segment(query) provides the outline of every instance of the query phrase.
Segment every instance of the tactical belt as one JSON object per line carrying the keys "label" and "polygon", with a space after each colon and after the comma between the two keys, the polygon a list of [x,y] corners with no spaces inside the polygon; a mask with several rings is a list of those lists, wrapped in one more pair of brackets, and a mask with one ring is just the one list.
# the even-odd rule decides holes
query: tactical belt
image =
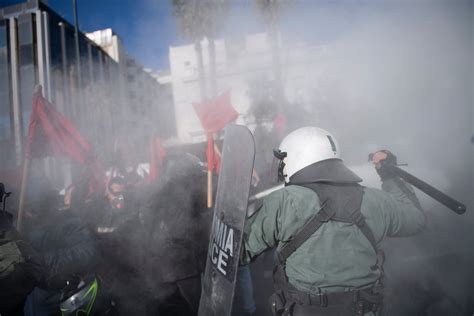
{"label": "tactical belt", "polygon": [[369,290],[360,290],[343,292],[329,293],[320,293],[315,295],[303,293],[295,293],[287,292],[288,298],[293,299],[300,304],[318,306],[325,307],[329,305],[337,305],[346,304],[349,302],[356,302],[360,300],[364,300],[371,303],[379,303],[380,295],[372,292],[370,288]]}

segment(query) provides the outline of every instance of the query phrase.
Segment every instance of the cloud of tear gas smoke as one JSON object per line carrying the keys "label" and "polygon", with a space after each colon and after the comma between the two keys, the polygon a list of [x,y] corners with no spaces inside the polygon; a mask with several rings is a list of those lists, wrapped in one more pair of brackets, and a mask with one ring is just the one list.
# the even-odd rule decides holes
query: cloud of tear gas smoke
{"label": "cloud of tear gas smoke", "polygon": [[[472,144],[470,143],[473,127],[472,93],[473,89],[473,45],[472,4],[467,1],[293,1],[282,5],[278,24],[281,39],[280,60],[282,79],[291,114],[295,116],[292,128],[309,124],[314,124],[330,130],[339,140],[346,162],[350,165],[361,165],[366,163],[367,154],[381,148],[389,149],[399,156],[399,163],[408,163],[410,168],[421,177],[451,194],[471,206],[473,186],[470,172],[473,168]],[[242,7],[257,9],[248,2],[240,1],[241,10],[234,12],[232,17],[247,29],[250,24],[256,29],[262,28],[265,23],[252,21],[259,13],[246,14]],[[227,27],[230,33],[238,33],[239,26],[231,22]]]}
{"label": "cloud of tear gas smoke", "polygon": [[[314,123],[332,131],[339,139],[347,164],[359,164],[367,158],[366,154],[380,148],[387,148],[397,154],[400,162],[408,163],[413,170],[420,170],[419,175],[471,206],[472,179],[469,173],[473,168],[472,146],[469,141],[472,131],[472,57],[473,51],[472,6],[468,1],[408,2],[352,2],[345,7],[345,2],[320,6],[303,1],[295,4],[292,14],[305,16],[303,11],[316,12],[314,20],[322,19],[325,23],[304,37],[325,46],[326,53],[306,69],[314,79],[305,84],[303,89],[308,89],[307,107],[314,113]],[[339,29],[331,40],[323,40],[325,31],[333,28]],[[282,52],[289,51],[294,44],[285,38]],[[471,214],[465,214],[463,221],[472,219]],[[292,25],[288,20],[281,24]]]}
{"label": "cloud of tear gas smoke", "polygon": [[[409,163],[408,171],[467,204],[469,210],[462,216],[456,215],[420,193],[420,197],[429,217],[428,230],[418,238],[388,243],[389,260],[407,266],[405,259],[440,255],[454,252],[463,253],[472,246],[473,200],[474,145],[469,141],[474,133],[473,120],[473,4],[469,1],[301,1],[287,2],[282,9],[279,25],[281,46],[280,59],[283,86],[293,118],[291,128],[313,124],[329,130],[339,140],[346,163],[363,178],[367,186],[378,186],[380,182],[372,168],[366,162],[368,154],[378,149],[389,149],[397,155],[400,163]],[[130,115],[125,126],[113,126],[114,98],[118,97],[116,90],[91,86],[84,88],[84,95],[92,94],[89,99],[91,111],[98,111],[94,117],[104,121],[86,121],[82,127],[93,143],[111,150],[121,145],[116,143],[101,145],[102,137],[113,133],[113,129],[120,128],[123,132],[117,143],[147,138],[154,122],[143,123],[140,115]],[[237,1],[236,6],[230,8],[228,25],[224,26],[223,36],[230,34],[244,34],[251,31],[263,31],[264,26],[253,3],[249,1]],[[142,43],[145,47],[149,41],[159,40],[160,22],[150,18],[140,22],[144,30]],[[131,114],[143,111],[141,102],[123,104]],[[149,2],[151,12],[160,8]],[[175,229],[176,233],[188,234],[186,230]]]}
{"label": "cloud of tear gas smoke", "polygon": [[[338,137],[347,163],[358,165],[365,162],[368,153],[381,148],[389,148],[398,155],[400,161],[434,176],[437,185],[446,189],[455,196],[471,205],[472,179],[467,171],[473,169],[473,159],[470,138],[473,130],[472,97],[473,84],[472,59],[473,47],[472,4],[468,1],[303,1],[283,2],[278,23],[281,43],[280,60],[284,89],[296,116],[293,128],[308,124],[315,124],[331,131]],[[248,34],[249,30],[262,31],[265,25],[254,3],[247,1],[239,1],[229,12],[229,23],[225,27],[227,34]]]}
{"label": "cloud of tear gas smoke", "polygon": [[[422,193],[418,193],[429,218],[429,225],[425,233],[414,239],[389,243],[393,257],[439,256],[449,253],[466,253],[474,238],[471,227],[474,222],[473,208],[474,146],[470,140],[474,131],[473,88],[473,41],[474,27],[473,4],[469,1],[302,1],[285,2],[279,23],[281,45],[280,58],[283,85],[293,117],[292,128],[313,124],[331,131],[339,140],[346,163],[364,178],[366,185],[378,187],[380,183],[372,167],[367,164],[367,154],[378,149],[389,149],[397,155],[400,163],[408,163],[408,171],[466,204],[469,210],[459,217]],[[251,18],[243,14],[238,16],[240,25],[255,25]],[[228,26],[234,33],[238,33],[238,27]]]}
{"label": "cloud of tear gas smoke", "polygon": [[[442,255],[457,253],[466,254],[474,237],[472,207],[474,156],[470,139],[473,129],[473,8],[470,1],[352,1],[324,2],[296,1],[281,20],[282,41],[281,56],[286,93],[302,96],[292,112],[302,111],[301,122],[315,124],[332,132],[339,140],[346,163],[365,179],[365,185],[379,187],[378,177],[366,161],[367,154],[378,149],[389,149],[398,155],[399,163],[409,163],[407,170],[463,202],[469,207],[465,215],[456,215],[420,192],[418,194],[429,218],[427,230],[421,236],[408,240],[395,240],[386,244],[392,269],[398,264],[408,271],[424,260],[431,269],[455,269],[451,262],[437,267],[434,262]],[[296,87],[292,86],[291,77],[292,63],[302,62],[291,57],[302,42],[315,52],[313,58],[306,56],[308,63],[304,65],[303,81]],[[453,283],[443,279],[446,284],[442,291],[446,291]],[[426,273],[424,281],[432,280],[433,274]],[[308,122],[308,114],[313,115]]]}

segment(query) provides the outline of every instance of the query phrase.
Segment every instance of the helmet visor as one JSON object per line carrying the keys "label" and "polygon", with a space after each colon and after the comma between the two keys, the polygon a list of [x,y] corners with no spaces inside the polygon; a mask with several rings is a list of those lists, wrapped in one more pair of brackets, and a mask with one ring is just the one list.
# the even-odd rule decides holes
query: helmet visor
{"label": "helmet visor", "polygon": [[[279,183],[285,181],[285,177],[286,177],[284,170],[285,170],[285,164],[284,160],[287,156],[287,152],[283,152],[279,149],[274,149],[273,151],[274,157],[272,165],[272,175],[277,175],[277,179]],[[277,170],[275,173],[274,171],[276,165],[277,166]]]}

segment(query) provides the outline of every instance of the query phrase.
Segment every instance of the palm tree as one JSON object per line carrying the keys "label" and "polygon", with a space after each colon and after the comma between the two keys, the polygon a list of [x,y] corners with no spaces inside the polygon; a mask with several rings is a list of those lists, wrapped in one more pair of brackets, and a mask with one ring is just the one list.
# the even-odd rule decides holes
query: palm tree
{"label": "palm tree", "polygon": [[174,16],[177,18],[178,28],[183,37],[187,38],[193,41],[196,53],[201,101],[202,101],[206,98],[205,79],[203,67],[203,59],[201,43],[202,38],[205,36],[204,31],[203,20],[201,6],[199,5],[197,0],[172,0],[173,12]]}
{"label": "palm tree", "polygon": [[280,58],[280,52],[278,40],[278,25],[281,18],[282,12],[283,7],[288,4],[289,0],[256,0],[256,4],[264,20],[266,26],[271,48],[272,56],[272,66],[274,74],[275,86],[275,90],[282,94],[280,100],[284,100],[283,89],[282,76]]}
{"label": "palm tree", "polygon": [[191,39],[194,43],[196,51],[201,95],[201,100],[205,99],[206,93],[206,89],[201,41],[204,37],[208,37],[209,45],[210,73],[211,96],[217,95],[215,44],[215,37],[217,28],[222,26],[225,14],[228,8],[228,0],[172,0],[174,14],[177,19],[180,32],[185,37]]}
{"label": "palm tree", "polygon": [[217,30],[222,28],[229,8],[229,0],[214,0],[209,2],[202,2],[205,9],[207,13],[207,17],[204,32],[209,41],[210,80],[210,93],[213,98],[217,95],[217,85],[216,62],[215,39]]}
{"label": "palm tree", "polygon": [[[198,0],[172,0],[174,14],[177,19],[179,27],[182,35],[190,39],[194,42],[197,58],[199,81],[201,97],[202,102],[206,97],[206,92],[202,50],[201,43],[202,38],[207,37],[209,41],[210,71],[212,96],[217,95],[216,63],[215,52],[215,45],[214,38],[218,21],[223,21],[221,14],[227,6],[227,0],[202,0],[198,2]],[[208,208],[212,207],[213,202],[212,193],[212,170],[208,170]],[[208,142],[211,143],[210,139],[213,135],[208,135]]]}

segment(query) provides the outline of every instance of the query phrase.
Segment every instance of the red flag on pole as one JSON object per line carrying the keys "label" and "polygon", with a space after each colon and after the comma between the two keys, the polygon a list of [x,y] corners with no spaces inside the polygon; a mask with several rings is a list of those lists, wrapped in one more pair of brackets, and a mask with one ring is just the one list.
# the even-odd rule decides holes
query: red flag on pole
{"label": "red flag on pole", "polygon": [[218,131],[224,128],[226,124],[234,120],[238,117],[239,113],[234,109],[231,103],[230,96],[230,90],[212,100],[205,101],[201,103],[194,103],[193,105],[198,116],[205,131],[209,133],[213,133]]}
{"label": "red flag on pole", "polygon": [[29,123],[28,138],[25,150],[25,155],[26,159],[37,158],[48,156],[67,156],[77,161],[82,164],[89,162],[91,153],[91,146],[87,140],[82,136],[71,121],[54,108],[42,95],[40,89],[34,93],[33,100],[33,105]]}
{"label": "red flag on pole", "polygon": [[81,135],[72,122],[55,109],[55,107],[42,97],[42,86],[37,84],[33,96],[33,102],[29,125],[27,142],[25,148],[25,158],[23,166],[22,180],[17,219],[17,228],[20,232],[22,228],[23,210],[25,198],[26,185],[31,158],[40,158],[48,156],[67,156],[87,167],[87,171],[82,176],[88,178],[89,188],[89,193],[96,192],[101,192],[105,187],[100,176],[102,173],[98,163],[92,156],[91,146],[89,142]]}
{"label": "red flag on pole", "polygon": [[212,134],[224,128],[226,124],[236,119],[239,114],[232,106],[230,98],[230,90],[212,100],[205,101],[201,103],[194,103],[193,105],[196,112],[207,135],[208,144],[207,151],[208,170],[214,170],[218,171],[219,162],[219,158],[214,151],[214,142]]}
{"label": "red flag on pole", "polygon": [[80,133],[75,126],[72,121],[56,110],[54,106],[45,99],[42,94],[40,85],[35,90],[30,118],[27,143],[25,147],[25,156],[26,160],[33,158],[40,158],[48,156],[63,156],[71,158],[86,167],[81,176],[89,178],[89,193],[95,192],[100,193],[105,189],[104,180],[102,169],[97,160],[93,157],[91,145]]}

